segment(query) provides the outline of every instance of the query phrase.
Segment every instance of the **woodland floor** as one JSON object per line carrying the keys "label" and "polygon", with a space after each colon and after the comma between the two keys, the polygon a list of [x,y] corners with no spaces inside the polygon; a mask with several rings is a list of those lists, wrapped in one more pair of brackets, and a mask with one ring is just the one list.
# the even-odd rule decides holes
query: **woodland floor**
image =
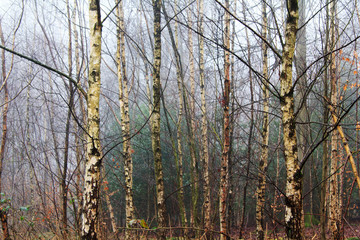
{"label": "woodland floor", "polygon": [[[344,228],[344,234],[345,240],[360,240],[360,221],[358,222],[345,223]],[[314,226],[312,227],[306,227],[305,232],[305,239],[314,240],[320,239],[320,226]],[[268,230],[268,234],[266,240],[285,240],[285,232],[279,229],[276,233],[269,229]],[[256,227],[246,227],[243,237],[241,238],[245,240],[249,240],[256,239]],[[176,236],[180,236],[174,232],[168,234],[168,240],[182,240],[186,238]],[[155,240],[157,237],[152,234],[141,235],[140,233],[141,237],[136,239],[148,239]],[[239,240],[239,232],[235,232],[230,235],[232,240],[233,239]],[[328,231],[326,239],[332,239],[330,234]],[[219,237],[214,236],[214,239],[219,239]],[[196,238],[191,238],[191,240],[198,239]]]}
{"label": "woodland floor", "polygon": [[[352,222],[344,226],[344,234],[345,240],[360,240],[360,222]],[[305,239],[315,240],[320,239],[320,227],[318,226],[315,226],[311,227],[306,227],[305,230]],[[281,230],[280,232],[280,230],[276,233],[272,233],[269,229],[268,232],[268,240],[280,240],[285,239],[285,232]],[[256,239],[256,228],[254,227],[248,227],[245,232],[243,239],[249,240]],[[235,239],[239,239],[239,234],[235,234],[231,236],[231,237]],[[331,239],[330,231],[329,233],[328,231],[326,239]]]}

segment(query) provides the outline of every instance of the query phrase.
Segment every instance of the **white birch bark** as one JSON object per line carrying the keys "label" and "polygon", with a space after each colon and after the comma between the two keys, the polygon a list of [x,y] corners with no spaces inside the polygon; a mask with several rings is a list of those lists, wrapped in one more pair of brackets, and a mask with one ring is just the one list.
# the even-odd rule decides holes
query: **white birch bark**
{"label": "white birch bark", "polygon": [[[340,169],[339,169],[341,157],[341,153],[339,147],[340,140],[340,136],[338,131],[333,131],[331,135],[331,146],[330,167],[329,190],[329,226],[332,237],[332,239],[341,239],[341,217],[341,204],[342,206],[341,195],[339,185]],[[336,58],[334,51],[330,56],[330,82],[331,86],[330,95],[331,108],[333,108],[333,113],[336,112],[337,107],[338,103],[338,82]],[[331,50],[335,49],[335,34],[335,21],[336,3],[332,0],[329,5],[330,9],[330,48]],[[336,119],[333,118],[333,124],[336,124]]]}
{"label": "white birch bark", "polygon": [[166,210],[164,194],[164,181],[163,177],[162,156],[160,140],[160,101],[162,92],[161,85],[160,73],[161,63],[161,12],[162,0],[153,0],[154,22],[154,52],[153,75],[153,104],[151,132],[152,146],[154,161],[154,166],[156,186],[156,195],[157,215],[157,219],[159,228],[159,236],[161,240],[165,240],[166,238],[165,232],[162,228],[166,226],[166,222],[165,215]]}
{"label": "white birch bark", "polygon": [[[261,153],[260,157],[259,168],[257,194],[256,216],[257,230],[257,239],[262,240],[265,238],[264,227],[264,218],[265,198],[266,176],[268,157],[269,130],[269,92],[268,71],[267,44],[263,41],[262,46],[263,75],[264,79],[262,85],[262,97],[264,102],[263,111],[263,120],[261,138],[262,136]],[[262,36],[265,40],[267,37],[267,25],[266,4],[267,3],[263,2],[262,11],[262,18],[263,23],[262,30]]]}
{"label": "white birch bark", "polygon": [[[199,61],[200,83],[201,105],[201,159],[203,163],[203,174],[204,182],[203,186],[204,192],[204,202],[203,206],[204,216],[204,223],[205,233],[208,233],[212,229],[211,222],[211,192],[209,170],[209,161],[208,138],[208,125],[207,118],[206,95],[205,83],[204,64],[204,40],[202,36],[199,36]],[[201,33],[203,33],[203,23],[204,19],[203,12],[203,0],[198,0],[199,21],[198,30]]]}
{"label": "white birch bark", "polygon": [[101,44],[102,26],[100,14],[100,0],[89,0],[89,17],[90,39],[90,51],[89,72],[87,102],[87,132],[88,130],[87,144],[84,184],[83,201],[82,239],[86,240],[97,239],[97,231],[99,198],[99,194],[100,186],[99,182],[100,178],[101,156],[100,152],[100,122],[99,111],[100,89],[100,75],[101,53]]}
{"label": "white birch bark", "polygon": [[[220,239],[223,240],[227,239],[228,232],[227,219],[227,211],[228,187],[228,174],[229,168],[228,163],[230,144],[230,116],[229,111],[230,85],[230,52],[225,50],[224,69],[224,83],[223,106],[224,123],[223,128],[223,143],[221,164],[220,177],[219,211],[220,223]],[[230,15],[227,10],[225,14],[224,45],[226,49],[230,49]],[[229,11],[229,0],[225,0],[225,8]]]}
{"label": "white birch bark", "polygon": [[290,239],[304,239],[302,211],[302,175],[298,158],[297,141],[295,125],[294,104],[294,91],[292,77],[292,70],[294,53],[295,49],[296,35],[298,24],[299,12],[297,0],[287,0],[287,5],[288,13],[285,30],[285,45],[283,51],[280,81],[280,89],[281,87],[280,98],[282,115],[283,133],[283,138],[285,153],[285,161],[287,177],[286,178],[285,214],[285,222],[287,238]]}
{"label": "white birch bark", "polygon": [[[128,81],[126,67],[125,39],[124,13],[123,6],[123,1],[120,2],[117,8],[118,25],[117,34],[117,62],[118,68],[117,75],[118,73],[119,95],[119,101],[121,117],[121,124],[123,143],[124,170],[125,172],[125,189],[126,195],[125,197],[126,207],[125,211],[126,215],[126,226],[128,227],[131,220],[134,219],[133,187],[133,173],[132,152],[130,138],[130,125],[128,95]],[[125,239],[131,239],[131,232],[126,230],[125,235]]]}

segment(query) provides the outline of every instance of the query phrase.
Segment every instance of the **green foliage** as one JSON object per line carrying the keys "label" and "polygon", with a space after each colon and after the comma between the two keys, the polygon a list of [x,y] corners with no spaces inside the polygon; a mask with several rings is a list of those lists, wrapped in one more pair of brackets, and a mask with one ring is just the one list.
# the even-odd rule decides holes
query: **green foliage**
{"label": "green foliage", "polygon": [[305,227],[312,227],[313,225],[317,225],[315,226],[319,225],[320,221],[315,216],[310,214],[311,213],[307,213],[307,215],[306,213],[304,219],[305,223]]}
{"label": "green foliage", "polygon": [[24,206],[20,207],[20,210],[23,211],[29,211],[30,206]]}
{"label": "green foliage", "polygon": [[129,226],[130,227],[136,228],[139,227],[147,229],[149,229],[149,227],[145,220],[143,219],[132,219],[131,221],[130,219]]}
{"label": "green foliage", "polygon": [[347,238],[346,240],[360,240],[358,237],[349,237],[351,238]]}
{"label": "green foliage", "polygon": [[0,202],[1,204],[6,203],[8,203],[12,200],[9,198],[4,198],[0,200]]}
{"label": "green foliage", "polygon": [[[1,208],[0,207],[1,211],[5,212],[9,211],[9,210],[11,207],[11,198],[3,198],[0,200]],[[2,193],[1,192],[1,196],[5,197],[4,196],[6,195]]]}
{"label": "green foliage", "polygon": [[140,223],[141,227],[146,228],[144,229],[149,229],[149,227],[145,220],[143,219],[141,219],[139,223]]}

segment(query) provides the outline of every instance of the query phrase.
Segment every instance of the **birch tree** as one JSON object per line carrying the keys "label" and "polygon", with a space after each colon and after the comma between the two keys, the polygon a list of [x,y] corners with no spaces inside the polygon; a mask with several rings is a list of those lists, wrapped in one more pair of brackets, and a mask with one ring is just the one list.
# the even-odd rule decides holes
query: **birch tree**
{"label": "birch tree", "polygon": [[[2,183],[2,179],[5,154],[5,150],[7,139],[7,118],[9,106],[9,93],[7,83],[8,78],[11,70],[7,73],[6,68],[6,63],[5,52],[4,48],[1,52],[1,68],[2,70],[1,83],[3,87],[4,97],[3,109],[2,114],[2,130],[0,150],[0,193],[3,193]],[[2,227],[3,237],[4,240],[10,240],[10,235],[8,223],[7,218],[8,216],[6,208],[4,206],[0,206],[0,218]],[[1,44],[5,46],[5,39],[3,33],[1,19],[0,22],[0,36]],[[4,197],[1,195],[2,199]]]}
{"label": "birch tree", "polygon": [[[177,131],[177,142],[178,152],[177,150],[178,155],[177,168],[178,187],[180,188],[178,196],[179,202],[179,206],[181,221],[182,226],[186,227],[187,223],[186,215],[186,211],[184,203],[183,175],[183,159],[182,134],[183,136],[182,129],[182,122],[184,110],[183,81],[184,81],[183,76],[183,72],[180,55],[179,49],[178,28],[177,20],[178,21],[177,15],[175,19],[174,34],[176,36],[172,36],[172,43],[173,48],[176,59],[176,70],[178,90],[179,112],[178,116],[178,120],[176,125]],[[175,14],[177,14],[177,1],[175,0]],[[170,32],[170,25],[167,26]]]}
{"label": "birch tree", "polygon": [[[320,206],[321,210],[320,215],[321,240],[326,240],[327,218],[327,211],[328,203],[327,205],[328,187],[328,167],[329,163],[328,144],[328,139],[324,139],[323,145],[322,168],[322,176],[321,181],[322,179],[320,198]],[[323,103],[323,122],[324,126],[328,125],[329,115],[328,101],[329,93],[329,83],[328,85],[329,79],[328,80],[329,73],[328,67],[324,73],[323,82],[323,94],[324,98]],[[325,48],[325,54],[327,54],[330,49],[329,44],[329,7],[326,7],[326,25]],[[328,66],[329,62],[329,57],[324,58],[324,66]],[[325,126],[323,129],[323,134],[324,136],[328,133]],[[326,0],[328,6],[329,0]]]}
{"label": "birch tree", "polygon": [[[126,226],[128,227],[131,220],[134,219],[133,187],[133,171],[132,152],[130,138],[130,126],[128,94],[128,81],[126,67],[125,39],[124,14],[123,5],[123,1],[120,1],[117,8],[117,52],[117,70],[119,89],[119,100],[121,119],[121,124],[123,144],[123,150],[124,166],[125,174],[126,210]],[[128,231],[125,232],[126,239],[131,239],[131,233]]]}
{"label": "birch tree", "polygon": [[[77,123],[77,119],[80,119],[80,121],[84,126],[86,123],[86,112],[84,100],[84,96],[82,95],[80,89],[76,88],[79,97],[80,113],[77,118],[73,118],[74,124],[77,129],[75,136],[75,142],[76,160],[77,168],[75,173],[76,193],[76,197],[79,201],[77,203],[73,201],[75,220],[75,228],[79,237],[81,234],[81,223],[82,201],[82,196],[81,198],[82,190],[82,186],[83,182],[81,177],[84,171],[84,167],[83,156],[85,152],[84,142],[85,141],[81,139],[86,139],[86,133],[82,131],[81,127]],[[82,31],[78,32],[78,25],[82,24],[80,14],[78,14],[78,4],[77,0],[74,0],[73,18],[72,22],[73,26],[75,49],[75,67],[76,79],[79,86],[81,82],[81,74],[84,61],[84,56],[80,60],[80,52],[81,48],[80,44],[83,40]],[[81,132],[83,134],[76,134]]]}
{"label": "birch tree", "polygon": [[296,97],[296,101],[299,108],[297,118],[297,122],[302,123],[297,125],[297,131],[299,151],[299,160],[302,160],[306,152],[307,148],[308,140],[307,138],[309,133],[308,129],[309,127],[308,123],[307,104],[307,97],[306,93],[307,89],[307,79],[304,73],[306,66],[306,50],[307,52],[306,43],[306,26],[304,25],[306,20],[305,17],[305,0],[299,0],[299,23],[298,23],[301,28],[297,33],[296,58],[296,72],[298,77],[300,77],[298,81],[298,93]]}
{"label": "birch tree", "polygon": [[[268,47],[266,43],[262,41],[262,47],[263,77],[264,79],[262,85],[262,97],[264,102],[263,109],[263,119],[261,136],[262,140],[261,147],[261,153],[260,157],[258,178],[257,195],[256,213],[257,233],[257,239],[262,240],[265,238],[264,233],[264,218],[265,198],[266,176],[268,157],[269,131],[269,97],[268,62]],[[262,37],[267,40],[267,6],[265,2],[263,2],[262,7]]]}
{"label": "birch tree", "polygon": [[[240,238],[242,238],[243,228],[244,230],[245,224],[245,219],[247,203],[247,191],[249,184],[250,165],[252,160],[252,144],[253,140],[254,118],[254,95],[253,76],[252,71],[249,67],[249,74],[250,96],[250,112],[249,125],[250,123],[247,144],[247,158],[245,178],[246,178],[245,183],[243,190],[243,195],[242,212],[240,228]],[[249,36],[247,27],[246,29],[245,27],[245,34],[247,45],[247,63],[250,67],[252,64],[251,58],[250,41]],[[246,8],[245,1],[242,1],[243,9],[244,21],[246,21]]]}
{"label": "birch tree", "polygon": [[[63,168],[64,169],[60,170],[61,176],[61,181],[62,215],[62,234],[64,239],[67,239],[68,231],[68,219],[67,215],[68,201],[68,188],[67,177],[69,158],[69,144],[71,122],[73,107],[73,100],[74,92],[72,83],[69,80],[69,95],[68,99],[69,103],[68,106],[68,110],[66,120],[65,132],[64,147],[64,153]],[[66,6],[68,21],[68,68],[69,76],[72,77],[72,71],[73,67],[72,62],[72,29],[69,0],[66,0]]]}
{"label": "birch tree", "polygon": [[299,163],[297,146],[296,125],[296,121],[294,113],[294,90],[292,76],[292,70],[295,47],[297,27],[298,27],[299,9],[297,0],[287,0],[287,15],[285,31],[285,43],[283,51],[280,78],[280,86],[281,90],[280,95],[281,110],[282,114],[283,134],[284,149],[285,154],[286,176],[285,216],[285,220],[286,234],[288,239],[304,239],[302,211],[302,180],[303,178]]}
{"label": "birch tree", "polygon": [[199,19],[198,26],[198,30],[200,34],[198,37],[199,41],[199,73],[200,83],[201,105],[201,159],[203,163],[203,174],[204,182],[203,186],[204,192],[204,206],[203,204],[204,212],[204,222],[205,234],[211,229],[211,191],[209,172],[209,160],[208,137],[208,125],[207,118],[206,95],[205,83],[204,64],[204,38],[202,37],[204,16],[203,13],[203,0],[197,0],[198,8]]}
{"label": "birch tree", "polygon": [[[230,143],[230,116],[229,109],[230,87],[230,54],[228,50],[225,50],[224,67],[224,90],[222,102],[223,102],[223,114],[224,118],[223,129],[223,139],[222,154],[220,176],[220,197],[219,201],[220,231],[220,239],[223,240],[227,239],[228,230],[227,221],[227,212],[226,205],[227,207],[228,181],[228,163]],[[229,4],[229,0],[225,0],[225,6],[226,10],[225,15],[224,45],[226,49],[230,49],[230,23]]]}
{"label": "birch tree", "polygon": [[[341,192],[339,188],[339,184],[341,155],[341,150],[339,149],[340,137],[338,131],[333,131],[331,134],[331,146],[330,167],[329,190],[329,228],[332,234],[332,239],[338,240],[343,238],[341,231],[342,214],[341,211],[342,207]],[[338,79],[337,72],[338,72],[335,53],[336,52],[331,52],[330,59],[330,101],[331,107],[337,110],[338,100]],[[331,1],[329,6],[330,8],[330,30],[329,34],[330,40],[330,45],[331,51],[335,50],[336,40],[335,38],[336,34],[335,22],[336,6],[336,2]],[[337,124],[337,122],[333,120],[333,124]]]}
{"label": "birch tree", "polygon": [[[176,124],[176,130],[177,150],[175,147],[175,142],[172,136],[171,137],[174,155],[177,174],[178,194],[178,198],[181,224],[184,228],[187,224],[186,213],[184,202],[183,176],[183,152],[182,141],[183,137],[182,128],[182,122],[184,111],[184,104],[185,100],[183,87],[184,78],[183,73],[181,56],[179,50],[178,27],[177,23],[178,19],[176,15],[175,20],[174,32],[173,32],[170,24],[167,25],[172,47],[174,53],[176,66],[176,74],[178,90],[178,99],[179,109],[178,118]],[[164,5],[162,7],[165,17],[166,21],[170,21]],[[175,14],[177,14],[177,1],[175,0]],[[169,123],[167,128],[170,128]],[[170,135],[171,135],[171,131],[169,130]],[[163,95],[161,99],[164,99]]]}
{"label": "birch tree", "polygon": [[84,184],[83,201],[82,238],[83,240],[97,239],[98,209],[99,204],[100,174],[101,158],[100,139],[100,120],[99,111],[100,89],[100,76],[101,54],[101,45],[102,25],[100,11],[100,0],[90,0],[89,3],[90,50],[89,72],[87,102],[87,144],[85,170]]}
{"label": "birch tree", "polygon": [[153,69],[153,103],[151,131],[152,148],[153,152],[154,162],[155,179],[156,183],[156,195],[157,215],[158,225],[160,229],[160,239],[165,239],[166,237],[165,232],[162,228],[166,226],[166,222],[165,215],[166,210],[164,194],[164,184],[163,175],[162,156],[161,152],[160,131],[160,101],[162,92],[161,85],[160,73],[161,65],[161,12],[162,0],[153,0],[154,24],[154,50],[153,54],[154,58]]}

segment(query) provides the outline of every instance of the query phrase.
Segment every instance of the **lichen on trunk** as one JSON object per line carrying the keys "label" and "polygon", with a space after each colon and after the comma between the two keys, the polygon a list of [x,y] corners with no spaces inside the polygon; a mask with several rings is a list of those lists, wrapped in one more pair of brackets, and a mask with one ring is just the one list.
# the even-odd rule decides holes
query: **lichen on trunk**
{"label": "lichen on trunk", "polygon": [[162,0],[153,0],[154,22],[154,52],[153,75],[153,109],[151,123],[151,134],[152,146],[154,161],[154,166],[156,186],[156,192],[157,218],[159,230],[159,235],[160,239],[166,239],[165,231],[162,228],[166,226],[166,222],[165,215],[166,210],[164,192],[164,183],[163,176],[162,157],[160,139],[160,113],[161,85],[160,75],[161,59],[161,12]]}
{"label": "lichen on trunk", "polygon": [[[263,77],[262,92],[264,101],[263,114],[263,120],[261,136],[262,137],[261,152],[259,166],[258,181],[257,192],[256,216],[257,230],[257,239],[262,240],[265,238],[264,227],[264,220],[265,198],[266,176],[268,157],[269,130],[269,89],[268,70],[267,45],[264,41],[262,44],[263,70]],[[267,3],[263,2],[263,6],[262,13],[263,23],[262,36],[265,40],[267,37],[267,27],[266,4]]]}
{"label": "lichen on trunk", "polygon": [[[128,81],[126,67],[125,39],[124,13],[123,6],[123,1],[118,2],[118,0],[115,1],[118,3],[116,14],[118,20],[117,33],[117,69],[119,89],[119,100],[121,119],[121,125],[123,144],[124,171],[125,173],[125,197],[126,207],[125,211],[126,215],[126,226],[129,226],[130,221],[134,219],[133,187],[133,168],[132,151],[130,137],[130,127],[129,104]],[[125,239],[132,239],[132,234],[130,231],[125,231]]]}
{"label": "lichen on trunk", "polygon": [[285,35],[285,43],[283,51],[280,79],[280,86],[281,90],[280,95],[280,99],[282,115],[284,151],[285,153],[286,177],[285,215],[285,220],[286,234],[288,239],[304,239],[303,230],[303,220],[302,216],[303,212],[302,207],[302,174],[299,163],[298,156],[297,141],[295,125],[294,102],[294,90],[292,78],[292,70],[297,28],[299,15],[298,2],[297,0],[288,0],[287,2],[288,14],[286,22]]}
{"label": "lichen on trunk", "polygon": [[100,186],[99,182],[100,178],[101,155],[100,152],[100,123],[99,110],[100,88],[100,74],[101,52],[101,38],[102,26],[100,14],[100,5],[99,0],[91,0],[89,3],[89,15],[90,37],[90,51],[89,72],[87,100],[87,133],[88,131],[85,169],[83,201],[82,239],[97,239],[97,233],[96,231],[98,220],[99,190]]}
{"label": "lichen on trunk", "polygon": [[[225,50],[224,67],[224,83],[223,104],[223,115],[224,119],[223,126],[223,137],[222,156],[221,160],[220,181],[219,205],[220,227],[220,239],[223,240],[227,239],[228,232],[227,219],[227,211],[228,189],[228,177],[229,166],[228,162],[230,145],[230,113],[229,108],[230,90],[230,55],[229,51]],[[224,45],[226,49],[230,49],[230,15],[227,10],[225,14]],[[228,11],[229,9],[229,0],[225,0],[225,6]]]}

